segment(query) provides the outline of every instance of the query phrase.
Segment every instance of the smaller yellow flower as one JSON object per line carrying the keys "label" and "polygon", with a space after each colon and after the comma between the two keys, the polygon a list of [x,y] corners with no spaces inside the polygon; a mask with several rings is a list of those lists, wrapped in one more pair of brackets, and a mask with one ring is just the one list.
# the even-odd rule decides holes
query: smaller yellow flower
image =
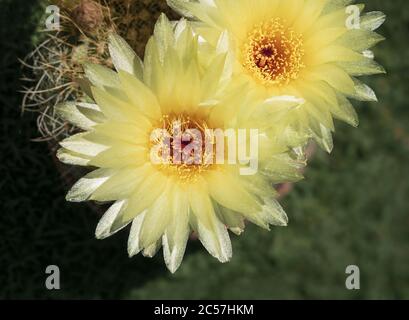
{"label": "smaller yellow flower", "polygon": [[[241,86],[230,85],[225,52],[220,48],[212,60],[204,64],[198,49],[199,41],[185,20],[178,21],[175,27],[162,15],[156,26],[154,36],[148,41],[144,62],[139,59],[122,38],[116,35],[111,36],[109,48],[117,72],[95,65],[86,66],[86,75],[91,84],[91,98],[95,103],[69,103],[59,107],[59,115],[85,131],[62,141],[58,156],[61,161],[69,164],[95,167],[96,169],[78,181],[67,195],[69,201],[87,201],[114,202],[99,222],[96,232],[97,238],[106,238],[132,223],[128,244],[128,253],[132,256],[142,251],[145,256],[152,257],[162,245],[165,261],[170,271],[175,272],[182,260],[189,235],[193,229],[209,253],[222,262],[230,261],[232,251],[228,229],[238,234],[244,230],[244,218],[266,229],[271,225],[287,225],[287,216],[277,201],[273,184],[285,181],[295,181],[301,178],[299,171],[304,162],[286,148],[289,141],[296,146],[298,140],[289,132],[282,132],[279,126],[274,127],[262,120],[265,114],[252,111],[260,109],[279,121],[284,109],[293,107],[297,103],[286,97],[278,97],[267,102],[260,108],[250,96],[243,96]],[[240,152],[240,146],[249,151],[255,142],[257,155],[247,153],[238,160],[257,160],[255,170],[248,176],[242,163],[233,161]],[[240,130],[252,134],[241,136],[242,141],[223,136],[218,141],[230,146],[226,152],[217,152],[217,130],[228,131],[238,138]],[[186,143],[199,135],[202,139],[200,143]],[[266,135],[264,129],[278,133],[273,138]],[[179,139],[182,135],[188,139]]]}
{"label": "smaller yellow flower", "polygon": [[298,132],[314,137],[326,151],[331,151],[333,146],[331,133],[335,130],[333,118],[341,119],[354,126],[358,126],[358,117],[348,98],[366,101],[377,101],[376,95],[371,88],[359,81],[356,77],[386,72],[374,60],[374,55],[369,49],[384,39],[374,32],[385,20],[385,15],[380,12],[371,12],[361,15],[363,5],[348,6],[355,1],[319,0],[167,0],[168,4],[184,16],[191,18],[196,32],[207,42],[203,45],[217,45],[220,35],[224,33],[228,39],[229,55],[236,79],[244,77],[250,89],[255,90],[262,100],[273,96],[290,95],[301,99],[300,107],[292,109],[281,123],[292,127]]}

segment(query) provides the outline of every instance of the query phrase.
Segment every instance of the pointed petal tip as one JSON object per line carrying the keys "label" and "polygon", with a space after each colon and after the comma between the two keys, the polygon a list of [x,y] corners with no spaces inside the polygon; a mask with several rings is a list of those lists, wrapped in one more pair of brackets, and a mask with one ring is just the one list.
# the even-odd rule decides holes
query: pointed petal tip
{"label": "pointed petal tip", "polygon": [[98,240],[103,240],[107,238],[107,236],[103,234],[98,234],[96,231],[95,236],[95,238]]}
{"label": "pointed petal tip", "polygon": [[65,199],[67,202],[76,203],[78,203],[83,202],[88,200],[86,199],[79,198],[79,196],[75,194],[70,191],[66,196]]}
{"label": "pointed petal tip", "polygon": [[169,270],[171,274],[175,274],[176,272],[179,268],[181,264],[179,262],[179,264],[174,261],[170,261],[172,262],[166,263],[166,266],[168,270]]}
{"label": "pointed petal tip", "polygon": [[169,20],[166,14],[167,13],[161,12],[159,19],[159,21],[164,21],[169,22]]}
{"label": "pointed petal tip", "polygon": [[129,245],[127,250],[128,256],[129,258],[133,258],[135,256],[140,253],[140,250],[136,250],[132,248]]}
{"label": "pointed petal tip", "polygon": [[220,262],[224,264],[225,264],[231,261],[232,257],[233,256],[221,256],[219,257],[216,258],[220,261],[218,262]]}
{"label": "pointed petal tip", "polygon": [[229,228],[229,230],[233,233],[238,236],[242,235],[244,233],[244,229],[240,228],[236,227],[238,228]]}
{"label": "pointed petal tip", "polygon": [[147,258],[152,258],[156,255],[154,254],[153,253],[149,251],[143,250],[142,255]]}
{"label": "pointed petal tip", "polygon": [[119,41],[123,41],[123,38],[117,33],[113,31],[110,31],[108,35],[108,41],[109,45],[114,46]]}

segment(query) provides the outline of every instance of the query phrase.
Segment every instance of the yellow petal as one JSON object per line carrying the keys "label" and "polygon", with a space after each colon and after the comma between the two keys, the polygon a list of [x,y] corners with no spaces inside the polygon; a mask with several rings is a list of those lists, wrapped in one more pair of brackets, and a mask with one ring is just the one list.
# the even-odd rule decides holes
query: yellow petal
{"label": "yellow petal", "polygon": [[95,233],[96,239],[104,239],[118,232],[127,226],[131,222],[123,222],[120,217],[123,211],[124,206],[126,201],[122,200],[121,201],[117,201],[108,209],[100,220],[97,226]]}
{"label": "yellow petal", "polygon": [[159,118],[161,114],[160,109],[158,102],[156,98],[148,87],[135,77],[125,72],[120,71],[119,76],[124,90],[129,98],[132,102],[134,107],[144,114],[151,118],[155,119]]}
{"label": "yellow petal", "polygon": [[117,71],[122,70],[132,74],[141,80],[143,77],[143,63],[134,51],[123,38],[118,35],[114,33],[109,35],[109,51],[114,65]]}
{"label": "yellow petal", "polygon": [[247,212],[251,212],[259,210],[259,206],[257,202],[240,183],[240,180],[234,178],[231,174],[226,171],[222,172],[213,170],[206,174],[205,178],[208,184],[208,187],[211,197],[223,206],[229,209],[242,213]]}

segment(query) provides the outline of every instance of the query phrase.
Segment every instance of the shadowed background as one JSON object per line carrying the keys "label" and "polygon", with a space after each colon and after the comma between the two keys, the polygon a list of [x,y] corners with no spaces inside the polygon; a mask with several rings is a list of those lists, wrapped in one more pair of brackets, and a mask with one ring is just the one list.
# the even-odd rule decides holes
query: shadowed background
{"label": "shadowed background", "polygon": [[[333,155],[319,152],[311,162],[305,178],[282,202],[290,218],[290,225],[286,228],[273,228],[270,233],[250,225],[240,238],[232,235],[234,256],[229,264],[220,264],[206,253],[199,243],[190,241],[183,264],[175,276],[166,270],[160,253],[153,260],[138,256],[130,260],[126,253],[127,229],[104,241],[94,240],[94,231],[99,217],[85,204],[71,204],[64,201],[66,190],[46,144],[30,141],[38,136],[34,114],[20,112],[21,71],[17,58],[22,58],[31,50],[36,40],[35,31],[43,16],[43,9],[37,1],[17,0],[0,0],[0,96],[1,124],[0,147],[0,298],[57,298],[208,299],[291,299],[297,298],[342,299],[409,299],[409,104],[409,3],[405,0],[384,1],[367,0],[367,10],[382,10],[389,18],[379,32],[388,39],[375,49],[377,59],[388,71],[388,75],[371,77],[368,82],[377,92],[380,103],[355,103],[362,122],[357,130],[338,122]],[[361,291],[345,290],[345,268],[353,263],[361,269]],[[46,266],[59,265],[61,272],[61,291],[49,291],[44,287]]]}

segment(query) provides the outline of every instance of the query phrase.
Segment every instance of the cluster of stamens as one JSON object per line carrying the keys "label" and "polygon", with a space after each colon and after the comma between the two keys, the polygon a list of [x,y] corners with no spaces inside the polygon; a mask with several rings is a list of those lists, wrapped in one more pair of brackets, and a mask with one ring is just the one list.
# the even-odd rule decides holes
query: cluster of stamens
{"label": "cluster of stamens", "polygon": [[281,86],[285,85],[298,78],[300,72],[305,66],[303,62],[303,58],[305,54],[303,46],[303,38],[293,30],[285,25],[285,22],[279,18],[274,19],[258,24],[249,34],[247,40],[242,48],[243,58],[243,66],[248,70],[259,80],[264,84]]}
{"label": "cluster of stamens", "polygon": [[201,173],[209,169],[213,164],[214,144],[214,140],[205,121],[188,115],[164,115],[158,124],[158,128],[162,131],[151,140],[151,144],[159,148],[160,152],[154,155],[158,157],[157,162],[159,169],[169,174],[177,174],[179,181],[190,181],[196,177]]}

